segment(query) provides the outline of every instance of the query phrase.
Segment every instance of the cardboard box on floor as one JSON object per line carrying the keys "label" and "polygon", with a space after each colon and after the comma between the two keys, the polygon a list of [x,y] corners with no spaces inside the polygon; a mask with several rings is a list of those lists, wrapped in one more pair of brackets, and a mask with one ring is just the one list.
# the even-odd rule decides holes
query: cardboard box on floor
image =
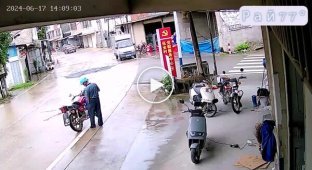
{"label": "cardboard box on floor", "polygon": [[239,161],[236,162],[235,166],[244,167],[245,167],[252,170],[259,169],[266,169],[269,165],[270,164],[263,160],[262,161],[262,157],[261,156],[253,155],[244,155],[246,156],[242,156],[239,160]]}

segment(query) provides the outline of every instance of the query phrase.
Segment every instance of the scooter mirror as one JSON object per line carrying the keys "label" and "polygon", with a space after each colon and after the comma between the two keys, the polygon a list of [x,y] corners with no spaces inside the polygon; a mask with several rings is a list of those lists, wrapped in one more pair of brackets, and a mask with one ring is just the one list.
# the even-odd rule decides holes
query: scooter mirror
{"label": "scooter mirror", "polygon": [[226,74],[226,72],[224,71],[221,72],[224,74]]}
{"label": "scooter mirror", "polygon": [[242,72],[245,70],[242,68],[239,70]]}
{"label": "scooter mirror", "polygon": [[184,104],[184,100],[182,99],[181,99],[178,101],[182,104]]}

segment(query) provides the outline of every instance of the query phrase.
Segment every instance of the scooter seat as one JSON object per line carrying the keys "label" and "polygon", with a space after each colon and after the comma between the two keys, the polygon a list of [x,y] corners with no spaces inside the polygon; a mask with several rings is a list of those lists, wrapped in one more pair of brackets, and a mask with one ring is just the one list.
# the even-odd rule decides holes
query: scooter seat
{"label": "scooter seat", "polygon": [[192,110],[191,113],[191,117],[203,117],[204,115],[203,116],[203,111],[199,109],[194,109],[196,110]]}
{"label": "scooter seat", "polygon": [[194,86],[192,87],[197,94],[200,95],[201,94],[200,91],[201,88],[205,86],[202,84],[197,83],[192,85]]}
{"label": "scooter seat", "polygon": [[201,94],[200,91],[200,89],[203,87],[193,87],[194,91],[199,95]]}

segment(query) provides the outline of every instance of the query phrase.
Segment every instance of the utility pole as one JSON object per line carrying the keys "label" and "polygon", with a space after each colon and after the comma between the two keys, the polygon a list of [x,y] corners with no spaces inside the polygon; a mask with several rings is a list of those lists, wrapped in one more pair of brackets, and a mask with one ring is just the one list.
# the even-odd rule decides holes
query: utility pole
{"label": "utility pole", "polygon": [[161,18],[161,25],[163,29],[164,27],[163,18]]}
{"label": "utility pole", "polygon": [[211,28],[212,26],[210,18],[210,12],[207,11],[206,13],[207,17],[208,27],[210,35],[211,47],[212,45],[212,51],[214,63],[214,75],[218,75],[216,61],[215,57],[214,42],[213,44],[212,30]]}
{"label": "utility pole", "polygon": [[109,28],[110,22],[110,18],[107,19],[108,25],[108,33],[107,40],[109,49],[111,47],[110,38],[110,26]]}
{"label": "utility pole", "polygon": [[100,19],[98,20],[97,20],[99,24],[99,27],[101,36],[102,48],[104,48],[104,39],[103,35],[104,37],[103,32],[101,19]]}
{"label": "utility pole", "polygon": [[128,15],[125,15],[126,19],[126,25],[127,33],[129,34],[130,33],[129,29],[128,25],[129,27],[128,22]]}
{"label": "utility pole", "polygon": [[117,25],[116,21],[116,17],[114,17],[114,31],[116,36],[116,25]]}
{"label": "utility pole", "polygon": [[180,32],[178,20],[177,13],[175,10],[173,13],[174,17],[174,21],[176,33],[176,40],[178,52],[179,61],[180,67],[183,65],[182,54],[181,47],[180,36]]}
{"label": "utility pole", "polygon": [[197,70],[199,75],[204,75],[203,70],[201,56],[200,54],[198,42],[196,33],[194,23],[192,16],[192,12],[188,12],[188,16],[190,23],[190,29],[192,40],[192,41],[194,48],[194,56],[196,60]]}

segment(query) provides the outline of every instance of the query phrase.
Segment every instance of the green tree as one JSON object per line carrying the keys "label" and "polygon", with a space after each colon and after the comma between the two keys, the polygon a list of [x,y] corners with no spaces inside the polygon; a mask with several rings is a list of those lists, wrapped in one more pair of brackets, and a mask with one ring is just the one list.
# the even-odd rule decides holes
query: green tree
{"label": "green tree", "polygon": [[46,39],[46,27],[44,26],[40,27],[37,27],[38,31],[38,38],[39,40],[43,40]]}
{"label": "green tree", "polygon": [[[2,98],[5,98],[7,96],[8,92],[6,84],[6,80],[5,79],[7,74],[6,65],[6,64],[8,60],[8,52],[9,46],[12,40],[9,32],[0,32],[0,85],[0,91]],[[3,74],[1,74],[1,73],[5,73]]]}
{"label": "green tree", "polygon": [[6,32],[0,32],[0,63],[1,65],[5,65],[8,60],[7,54],[8,52],[9,46],[11,42],[11,38],[10,33]]}

